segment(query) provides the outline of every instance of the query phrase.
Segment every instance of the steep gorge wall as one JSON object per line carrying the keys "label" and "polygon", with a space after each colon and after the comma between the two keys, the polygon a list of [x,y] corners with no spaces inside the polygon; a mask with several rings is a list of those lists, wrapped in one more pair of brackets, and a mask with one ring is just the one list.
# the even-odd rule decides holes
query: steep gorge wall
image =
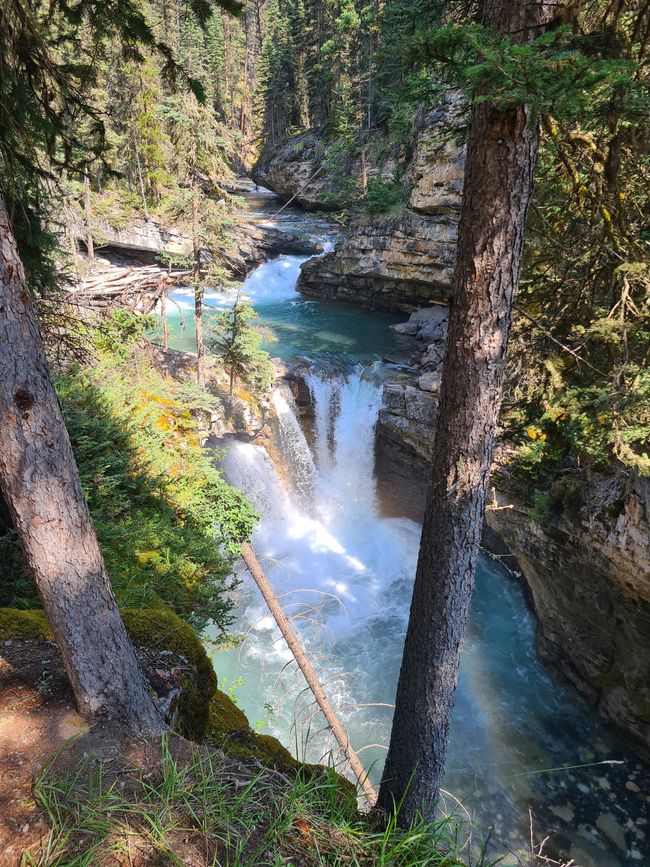
{"label": "steep gorge wall", "polygon": [[[346,230],[333,252],[304,264],[297,289],[309,297],[352,302],[374,309],[409,312],[432,301],[443,301],[448,298],[453,272],[464,166],[464,148],[456,130],[460,122],[460,106],[453,94],[435,108],[423,114],[419,122],[412,156],[406,169],[407,201],[399,215],[361,219]],[[322,145],[314,133],[306,133],[286,141],[271,158],[256,168],[255,177],[258,182],[272,189],[285,200],[297,193],[296,203],[309,210],[335,210],[342,205],[336,201],[336,187],[328,173]],[[379,165],[368,167],[368,176],[390,182],[398,164],[389,158]],[[338,168],[348,178],[360,178],[361,168],[357,161]]]}
{"label": "steep gorge wall", "polygon": [[527,583],[538,620],[537,645],[540,656],[558,670],[592,704],[625,735],[627,741],[646,761],[650,761],[650,482],[640,479],[631,489],[623,482],[605,478],[586,481],[580,506],[562,505],[542,520],[535,517],[529,505],[518,500],[505,488],[486,514],[486,523],[515,555]]}
{"label": "steep gorge wall", "polygon": [[[568,681],[622,733],[631,747],[645,760],[650,762],[650,481],[583,475],[571,481],[579,496],[553,496],[553,506],[542,516],[516,493],[506,471],[496,471],[494,478],[496,502],[490,494],[483,543],[489,551],[507,555],[506,564],[521,571],[538,622],[537,647],[541,657]],[[381,482],[382,506],[388,513],[422,520],[434,443],[438,393],[421,389],[416,380],[400,377],[387,384],[376,430],[376,471]]]}

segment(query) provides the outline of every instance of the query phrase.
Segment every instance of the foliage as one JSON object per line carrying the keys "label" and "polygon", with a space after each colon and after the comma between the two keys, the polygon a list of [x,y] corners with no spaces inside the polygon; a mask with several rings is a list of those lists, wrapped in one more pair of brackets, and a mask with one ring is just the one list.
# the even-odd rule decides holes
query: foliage
{"label": "foliage", "polygon": [[377,831],[369,820],[357,812],[355,799],[342,794],[339,779],[335,774],[300,773],[287,776],[271,772],[254,760],[238,761],[206,748],[182,752],[176,739],[164,739],[154,768],[137,768],[121,762],[120,776],[129,783],[121,787],[102,759],[97,765],[86,760],[66,771],[59,771],[56,764],[45,769],[35,785],[35,796],[51,822],[49,849],[63,866],[98,863],[124,850],[127,839],[136,840],[155,856],[176,862],[180,851],[207,853],[204,863],[228,864],[237,867],[275,867],[293,862],[309,867],[346,864],[352,867],[453,867],[462,863],[452,854],[459,845],[454,821],[427,822],[420,819],[409,831],[400,830],[391,816],[384,831]]}
{"label": "foliage", "polygon": [[146,333],[154,329],[157,322],[155,315],[142,316],[125,309],[116,309],[108,316],[104,318],[94,334],[94,345],[99,352],[105,354],[112,354],[117,362],[123,361],[132,353],[135,346],[141,342]]}
{"label": "foliage", "polygon": [[612,55],[602,57],[603,44],[592,37],[575,36],[571,25],[552,29],[523,44],[513,37],[499,35],[478,23],[448,25],[421,35],[413,52],[441,63],[441,70],[476,103],[488,101],[503,109],[523,104],[530,106],[535,117],[550,113],[567,121],[581,120],[586,113],[603,115],[610,110],[613,94],[623,86],[629,91],[628,97],[636,112],[643,112],[643,90],[636,78],[637,64],[630,58]]}
{"label": "foliage", "polygon": [[232,308],[221,313],[211,322],[211,337],[209,345],[212,353],[221,359],[223,364],[230,375],[230,396],[232,397],[235,378],[240,380],[255,393],[264,394],[273,382],[274,370],[268,354],[260,348],[264,338],[269,339],[270,335],[263,330],[251,324],[256,319],[257,315],[251,306],[243,302],[237,301]]}
{"label": "foliage", "polygon": [[[172,92],[180,81],[201,101],[207,89],[178,49],[179,38],[160,26],[165,4],[135,0],[39,0],[35,3],[7,0],[0,13],[3,37],[0,47],[0,170],[2,194],[6,199],[31,291],[41,297],[55,294],[57,261],[60,257],[58,227],[66,185],[94,165],[93,176],[106,181],[116,171],[126,170],[135,183],[140,180],[149,199],[159,199],[161,184],[169,179],[165,171],[165,137],[157,111],[162,92]],[[193,0],[184,6],[184,15],[192,18],[200,32],[204,33],[218,6],[237,13],[241,6],[233,0]]]}
{"label": "foliage", "polygon": [[[190,385],[174,381],[155,372],[146,351],[136,343],[146,321],[123,311],[108,321],[99,342],[103,356],[95,369],[75,371],[57,380],[57,388],[84,489],[116,596],[121,607],[169,607],[200,631],[212,620],[223,629],[229,624],[230,603],[225,593],[233,586],[232,565],[240,542],[248,538],[256,516],[242,494],[225,482],[209,454],[201,447],[197,416],[210,409],[209,396]],[[11,535],[0,541],[8,598],[2,598],[2,604],[29,606],[35,605],[34,591]],[[106,349],[111,344],[118,347],[117,355]]]}
{"label": "foliage", "polygon": [[403,204],[405,197],[405,187],[403,183],[398,180],[388,181],[384,181],[380,179],[370,178],[368,184],[366,203],[366,209],[368,213],[372,215],[379,214],[389,214],[399,209]]}

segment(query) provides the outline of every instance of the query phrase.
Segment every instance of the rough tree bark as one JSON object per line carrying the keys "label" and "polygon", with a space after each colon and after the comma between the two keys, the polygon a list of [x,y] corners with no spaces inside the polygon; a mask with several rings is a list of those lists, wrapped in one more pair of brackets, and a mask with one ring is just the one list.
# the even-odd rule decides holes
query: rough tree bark
{"label": "rough tree bark", "polygon": [[[471,114],[462,211],[445,361],[440,396],[434,459],[408,627],[398,687],[391,740],[379,796],[379,806],[388,811],[403,798],[398,821],[406,827],[419,812],[430,818],[434,815],[445,763],[450,717],[455,698],[460,655],[473,586],[503,378],[512,307],[518,281],[526,216],[532,187],[538,137],[525,106],[501,110],[488,102],[475,105]],[[481,14],[483,23],[523,42],[542,32],[558,4],[550,2],[517,3],[513,0],[483,0]]]}
{"label": "rough tree bark", "polygon": [[203,335],[203,302],[204,288],[201,278],[201,250],[199,212],[199,187],[197,178],[196,155],[196,140],[193,139],[191,156],[192,200],[191,210],[192,218],[193,273],[195,282],[194,295],[195,329],[197,353],[197,383],[201,388],[205,388],[205,349]]}
{"label": "rough tree bark", "polygon": [[142,731],[159,732],[163,726],[116,605],[81,484],[59,403],[53,386],[5,203],[0,195],[0,428],[3,437],[0,452],[0,486],[59,648],[80,712],[87,717],[108,716]]}

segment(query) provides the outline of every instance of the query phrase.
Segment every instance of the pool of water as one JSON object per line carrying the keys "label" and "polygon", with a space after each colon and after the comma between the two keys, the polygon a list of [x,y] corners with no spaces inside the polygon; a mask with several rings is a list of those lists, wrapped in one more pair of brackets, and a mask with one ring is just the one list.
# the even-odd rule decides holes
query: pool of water
{"label": "pool of water", "polygon": [[[413,350],[412,338],[401,336],[389,330],[389,325],[405,320],[405,316],[366,311],[354,306],[303,298],[295,289],[300,266],[309,257],[283,256],[261,266],[247,278],[241,289],[222,292],[207,290],[204,297],[206,338],[209,343],[210,316],[233,305],[238,296],[250,302],[258,314],[256,324],[270,330],[275,339],[264,342],[264,347],[272,356],[287,360],[299,355],[315,356],[334,354],[366,362],[383,355],[402,362]],[[190,290],[176,290],[169,294],[168,316],[171,346],[188,351],[195,351],[193,296]]]}

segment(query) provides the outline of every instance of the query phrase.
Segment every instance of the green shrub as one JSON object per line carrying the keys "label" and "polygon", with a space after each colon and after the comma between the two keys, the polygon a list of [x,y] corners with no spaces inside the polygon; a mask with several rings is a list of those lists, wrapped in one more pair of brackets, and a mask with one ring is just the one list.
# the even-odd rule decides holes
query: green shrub
{"label": "green shrub", "polygon": [[[227,592],[233,585],[232,568],[239,544],[250,535],[256,516],[244,496],[226,482],[201,444],[195,412],[207,400],[193,389],[157,373],[144,353],[132,346],[126,359],[104,358],[93,371],[77,371],[58,379],[57,388],[82,482],[118,603],[123,607],[148,608],[170,608],[200,632],[212,620],[225,631],[230,622]],[[0,604],[22,607],[38,607],[38,600],[18,547],[5,518],[4,534],[0,526]]]}
{"label": "green shrub", "polygon": [[368,182],[366,205],[367,212],[372,215],[393,213],[399,209],[403,203],[405,196],[405,186],[400,180],[386,181],[374,178],[370,178]]}

